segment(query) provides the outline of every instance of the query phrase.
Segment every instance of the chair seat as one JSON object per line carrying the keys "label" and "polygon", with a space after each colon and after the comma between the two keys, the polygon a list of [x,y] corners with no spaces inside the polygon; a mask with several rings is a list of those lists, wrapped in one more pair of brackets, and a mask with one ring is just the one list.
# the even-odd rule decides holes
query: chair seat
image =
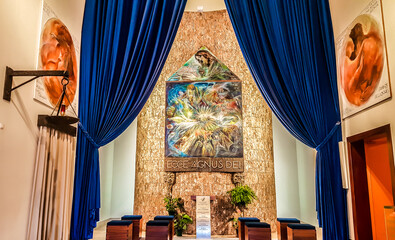
{"label": "chair seat", "polygon": [[237,219],[241,222],[257,222],[261,221],[257,218],[251,217],[241,217]]}
{"label": "chair seat", "polygon": [[174,220],[174,216],[157,216],[153,218],[155,219],[153,220]]}
{"label": "chair seat", "polygon": [[308,224],[288,224],[288,228],[295,229],[314,229],[315,231],[315,226]]}
{"label": "chair seat", "polygon": [[168,226],[169,224],[169,220],[151,220],[147,222],[147,226]]}
{"label": "chair seat", "polygon": [[245,222],[245,225],[250,228],[270,228],[270,224],[263,222]]}
{"label": "chair seat", "polygon": [[277,218],[277,221],[281,222],[292,223],[301,223],[299,222],[301,221],[296,218]]}
{"label": "chair seat", "polygon": [[109,222],[108,221],[107,226],[128,226],[134,222],[131,221],[117,220],[113,220]]}
{"label": "chair seat", "polygon": [[142,215],[126,215],[122,216],[121,220],[137,220],[142,219]]}

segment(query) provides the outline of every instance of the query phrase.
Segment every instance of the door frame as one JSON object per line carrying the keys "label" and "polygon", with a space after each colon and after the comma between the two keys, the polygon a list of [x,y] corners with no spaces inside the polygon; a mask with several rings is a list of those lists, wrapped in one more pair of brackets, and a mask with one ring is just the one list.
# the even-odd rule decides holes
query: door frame
{"label": "door frame", "polygon": [[[350,175],[350,184],[352,203],[355,238],[356,240],[371,239],[372,237],[372,228],[370,211],[368,185],[366,179],[366,186],[358,184],[356,187],[355,182],[359,180],[367,178],[366,167],[366,159],[365,155],[364,142],[384,136],[387,138],[387,143],[391,176],[393,199],[395,203],[395,172],[393,151],[390,124],[354,135],[347,138],[348,155],[348,159]],[[366,198],[356,198],[357,195],[362,195]],[[365,167],[363,169],[359,168],[363,166]]]}

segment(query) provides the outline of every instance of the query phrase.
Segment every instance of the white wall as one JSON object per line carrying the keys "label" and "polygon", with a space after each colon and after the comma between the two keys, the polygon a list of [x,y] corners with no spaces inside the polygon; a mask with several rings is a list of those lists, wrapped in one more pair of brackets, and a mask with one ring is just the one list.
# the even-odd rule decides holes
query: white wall
{"label": "white wall", "polygon": [[[0,123],[4,124],[4,129],[0,131],[0,190],[1,194],[0,203],[0,239],[25,239],[31,192],[36,148],[37,130],[36,123],[38,114],[47,114],[52,113],[50,109],[33,100],[33,83],[26,85],[12,93],[12,103],[2,100],[4,83],[5,67],[9,66],[16,70],[35,69],[38,57],[38,50],[41,19],[41,11],[42,5],[41,0],[0,0],[0,30],[1,34],[0,45]],[[62,11],[57,14],[71,30],[80,34],[84,4],[84,0],[54,1],[50,2],[61,6]],[[27,79],[19,78],[15,81],[21,82]],[[76,36],[80,40],[80,35]]]}
{"label": "white wall", "polygon": [[296,145],[296,140],[281,124],[274,114],[272,114],[273,142],[274,165],[275,173],[276,198],[277,214],[278,217],[291,217],[300,218],[300,203],[298,171]]}
{"label": "white wall", "polygon": [[101,174],[100,178],[101,184],[101,199],[100,220],[102,221],[111,218],[119,218],[124,215],[129,214],[133,214],[134,201],[135,181],[136,148],[137,128],[137,118],[117,139],[103,147],[99,150],[100,158],[100,170]]}
{"label": "white wall", "polygon": [[317,214],[316,209],[316,200],[315,193],[316,195],[315,186],[315,163],[316,151],[297,140],[296,141],[297,162],[298,176],[300,203],[300,220],[304,222],[318,226]]}
{"label": "white wall", "polygon": [[114,155],[114,161],[113,174],[112,189],[111,216],[114,218],[118,218],[126,214],[133,214],[134,202],[135,180],[136,147],[137,127],[137,117],[136,120],[130,125],[126,131],[115,140]]}
{"label": "white wall", "polygon": [[100,176],[100,187],[101,201],[100,216],[100,220],[105,220],[111,218],[111,201],[112,187],[113,169],[114,147],[114,141],[104,146],[99,149]]}
{"label": "white wall", "polygon": [[[391,124],[392,142],[395,142],[395,101],[393,98],[390,100],[379,104],[373,107],[348,118],[343,121],[343,140],[345,141],[347,137],[379,127],[387,124]],[[370,1],[371,0],[349,0],[345,1],[339,0],[330,0],[331,13],[335,38],[344,30]],[[385,29],[387,48],[389,72],[391,81],[392,91],[393,96],[395,92],[395,84],[394,76],[391,75],[395,70],[395,31],[392,30],[395,29],[395,1],[391,0],[382,0],[383,13]],[[351,239],[354,239],[350,193],[349,194],[348,199],[349,207],[348,205]],[[395,150],[394,145],[392,150]]]}
{"label": "white wall", "polygon": [[224,0],[188,0],[185,7],[185,11],[197,12],[198,8],[199,7],[203,7],[203,10],[204,12],[209,11],[215,11],[227,9],[226,8]]}
{"label": "white wall", "polygon": [[273,143],[274,161],[276,188],[276,195],[277,217],[294,217],[299,219],[304,222],[318,226],[317,215],[315,205],[315,150],[308,147],[294,138],[282,125],[273,113],[272,121],[273,135]]}

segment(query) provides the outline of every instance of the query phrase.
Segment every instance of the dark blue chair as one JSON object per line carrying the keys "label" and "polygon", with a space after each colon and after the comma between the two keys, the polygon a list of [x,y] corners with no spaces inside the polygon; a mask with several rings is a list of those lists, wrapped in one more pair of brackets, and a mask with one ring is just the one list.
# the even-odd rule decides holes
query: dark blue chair
{"label": "dark blue chair", "polygon": [[248,240],[271,240],[271,229],[270,224],[263,222],[245,222],[245,239]]}
{"label": "dark blue chair", "polygon": [[261,221],[257,218],[249,217],[239,217],[238,220],[238,230],[239,240],[245,240],[245,222],[259,222]]}
{"label": "dark blue chair", "polygon": [[309,224],[297,224],[291,223],[293,224],[288,224],[287,230],[288,240],[316,240],[316,231],[315,226],[313,226]]}
{"label": "dark blue chair", "polygon": [[139,239],[142,235],[142,215],[124,215],[121,219],[121,220],[125,220],[132,221],[133,223],[133,231],[132,240],[139,240]]}
{"label": "dark blue chair", "polygon": [[168,240],[170,239],[169,232],[169,228],[171,225],[169,220],[151,220],[146,223],[146,240]]}
{"label": "dark blue chair", "polygon": [[172,215],[158,215],[160,216],[156,216],[155,215],[154,220],[162,220],[169,221],[170,223],[169,230],[170,240],[172,240],[175,232],[174,227],[174,216]]}
{"label": "dark blue chair", "polygon": [[291,223],[301,223],[299,222],[301,221],[296,218],[277,218],[277,232],[278,240],[286,240],[288,239],[287,234],[287,225]]}
{"label": "dark blue chair", "polygon": [[115,220],[113,220],[107,223],[106,234],[106,239],[109,240],[113,239],[122,240],[128,240],[132,239],[133,227],[133,222],[131,221]]}

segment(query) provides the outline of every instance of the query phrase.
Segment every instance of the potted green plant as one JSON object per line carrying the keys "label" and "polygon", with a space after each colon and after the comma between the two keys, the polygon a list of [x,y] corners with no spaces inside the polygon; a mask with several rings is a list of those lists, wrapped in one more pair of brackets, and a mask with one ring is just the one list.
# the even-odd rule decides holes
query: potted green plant
{"label": "potted green plant", "polygon": [[244,210],[248,208],[246,207],[258,198],[257,197],[255,193],[249,186],[245,185],[239,185],[226,193],[230,193],[231,202],[234,206],[240,210],[243,216],[244,216]]}
{"label": "potted green plant", "polygon": [[176,217],[174,225],[175,231],[177,236],[182,236],[183,231],[186,230],[188,224],[190,224],[193,222],[192,218],[188,215],[184,213],[180,214],[179,213]]}
{"label": "potted green plant", "polygon": [[249,186],[245,185],[239,185],[227,192],[230,196],[231,202],[233,204],[235,208],[235,217],[231,219],[233,227],[236,229],[236,233],[237,235],[238,227],[238,218],[240,215],[244,216],[244,210],[248,208],[246,207],[258,198],[257,197],[255,193]]}
{"label": "potted green plant", "polygon": [[184,207],[184,204],[181,198],[172,198],[172,196],[170,195],[164,198],[165,205],[166,203],[165,207],[168,212],[169,215],[176,216],[177,212],[177,209],[179,209],[182,211]]}
{"label": "potted green plant", "polygon": [[171,194],[164,198],[164,199],[166,210],[168,211],[169,215],[173,215],[175,217],[174,220],[174,228],[176,232],[177,236],[182,236],[183,229],[184,230],[186,230],[187,225],[192,223],[193,222],[191,217],[185,213],[184,205],[184,201],[180,198],[173,198]]}

